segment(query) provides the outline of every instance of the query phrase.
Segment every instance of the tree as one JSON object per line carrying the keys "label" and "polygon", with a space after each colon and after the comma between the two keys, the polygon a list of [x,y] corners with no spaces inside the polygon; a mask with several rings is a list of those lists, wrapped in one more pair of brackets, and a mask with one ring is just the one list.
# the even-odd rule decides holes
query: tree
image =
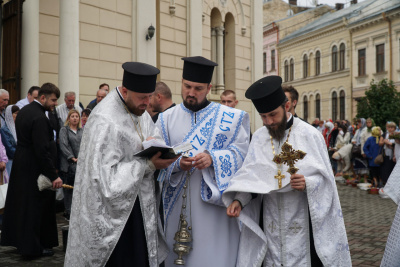
{"label": "tree", "polygon": [[377,126],[379,126],[384,130],[387,121],[393,121],[397,124],[400,118],[400,93],[396,89],[392,80],[388,81],[387,79],[384,79],[376,83],[373,79],[370,84],[370,88],[365,92],[365,97],[362,97],[357,104],[357,118],[372,118]]}

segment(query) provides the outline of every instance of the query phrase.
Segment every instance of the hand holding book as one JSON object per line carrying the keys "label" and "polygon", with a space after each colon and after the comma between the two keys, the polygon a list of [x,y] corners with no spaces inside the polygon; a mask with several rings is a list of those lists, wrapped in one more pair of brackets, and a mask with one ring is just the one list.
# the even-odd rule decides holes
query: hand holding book
{"label": "hand holding book", "polygon": [[143,150],[135,154],[134,155],[134,156],[150,158],[156,154],[157,152],[161,152],[161,154],[160,158],[167,159],[171,159],[176,157],[183,153],[184,153],[192,149],[193,149],[191,143],[178,144],[178,145],[171,147],[158,140],[154,139],[149,139],[151,140],[147,140],[142,143],[144,148]]}

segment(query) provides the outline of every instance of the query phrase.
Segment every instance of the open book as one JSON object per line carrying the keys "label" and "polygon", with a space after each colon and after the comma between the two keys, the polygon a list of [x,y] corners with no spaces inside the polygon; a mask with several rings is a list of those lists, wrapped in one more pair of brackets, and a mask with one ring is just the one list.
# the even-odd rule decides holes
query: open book
{"label": "open book", "polygon": [[145,149],[135,154],[134,156],[151,158],[153,156],[158,152],[162,152],[161,158],[166,159],[174,158],[175,157],[192,149],[193,149],[193,146],[189,143],[179,144],[173,147],[168,146],[162,142],[159,141],[155,139],[152,139],[148,141],[145,141],[142,143],[144,148]]}

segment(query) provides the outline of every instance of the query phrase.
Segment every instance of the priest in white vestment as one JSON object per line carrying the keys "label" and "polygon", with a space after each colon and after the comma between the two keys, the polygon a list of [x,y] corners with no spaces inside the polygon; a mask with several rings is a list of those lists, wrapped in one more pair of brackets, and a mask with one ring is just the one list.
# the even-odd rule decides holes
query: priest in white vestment
{"label": "priest in white vestment", "polygon": [[[342,213],[332,169],[323,137],[315,128],[290,114],[287,99],[281,87],[282,79],[278,76],[267,76],[254,83],[246,92],[246,97],[252,100],[265,125],[253,134],[249,150],[242,167],[235,175],[223,195],[223,200],[226,205],[228,216],[238,217],[242,224],[242,231],[237,266],[261,266],[263,261],[265,266],[352,266]],[[287,142],[296,153],[282,155],[282,145]],[[296,157],[291,168],[283,163],[291,157]],[[260,207],[263,212],[262,224],[263,232],[259,226]]]}
{"label": "priest in white vestment", "polygon": [[160,153],[149,159],[135,157],[134,154],[142,150],[142,142],[150,138],[162,139],[149,114],[145,111],[155,86],[158,69],[147,64],[135,62],[128,62],[123,64],[124,71],[123,86],[119,87],[108,95],[91,114],[84,131],[81,144],[75,180],[67,249],[65,261],[65,267],[102,266],[134,266],[143,267],[147,266],[156,267],[164,260],[168,252],[163,236],[162,229],[158,225],[158,211],[156,206],[154,170],[167,167],[177,159],[165,160],[159,158]]}
{"label": "priest in white vestment", "polygon": [[[400,266],[400,206],[398,206],[390,231],[388,237],[383,258],[381,264],[382,267]],[[398,205],[400,204],[400,165],[398,160],[383,190],[386,195],[387,195]]]}
{"label": "priest in white vestment", "polygon": [[[160,114],[157,123],[167,144],[172,146],[184,142],[190,142],[194,148],[187,157],[181,157],[167,169],[160,172],[159,180],[164,181],[163,188],[163,201],[166,241],[171,251],[165,262],[166,267],[176,266],[174,262],[178,257],[173,251],[174,237],[177,231],[181,213],[183,194],[187,198],[184,213],[193,240],[191,244],[192,250],[183,257],[186,266],[195,267],[210,267],[235,266],[240,233],[238,221],[227,217],[225,208],[221,200],[221,196],[236,171],[240,168],[247,153],[250,132],[249,117],[246,112],[218,104],[209,102],[206,97],[212,87],[210,83],[215,63],[202,57],[189,57],[184,59],[182,87],[182,93],[183,103]],[[186,194],[184,186],[189,172],[190,176]]]}

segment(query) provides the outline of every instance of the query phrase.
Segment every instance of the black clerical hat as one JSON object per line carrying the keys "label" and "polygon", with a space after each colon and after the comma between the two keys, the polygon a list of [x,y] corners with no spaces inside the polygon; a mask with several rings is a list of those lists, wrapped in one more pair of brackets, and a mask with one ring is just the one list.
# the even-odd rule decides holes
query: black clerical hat
{"label": "black clerical hat", "polygon": [[218,65],[218,64],[203,57],[199,56],[194,56],[196,57],[185,57],[181,59],[184,60],[183,73],[182,77],[186,80],[199,83],[210,83],[213,75],[214,67]]}
{"label": "black clerical hat", "polygon": [[123,70],[124,68],[123,81],[123,86],[129,90],[140,93],[151,93],[155,91],[155,87],[157,76],[160,71],[156,68],[148,64],[139,62],[127,62],[122,65]]}
{"label": "black clerical hat", "polygon": [[245,95],[246,98],[251,99],[255,107],[259,113],[266,113],[270,112],[274,110],[284,103],[286,96],[281,86],[282,82],[282,78],[279,76],[268,76],[258,80],[249,87],[246,92]]}

